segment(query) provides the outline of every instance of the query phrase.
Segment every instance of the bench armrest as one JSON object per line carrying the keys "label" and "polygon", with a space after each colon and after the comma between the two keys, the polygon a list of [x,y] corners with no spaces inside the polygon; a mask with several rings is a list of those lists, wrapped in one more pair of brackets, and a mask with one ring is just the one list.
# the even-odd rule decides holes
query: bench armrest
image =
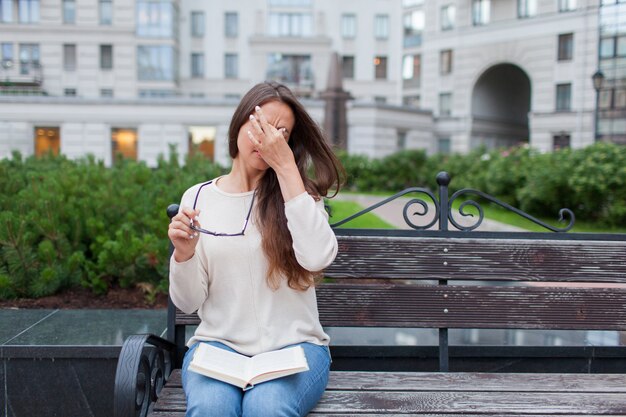
{"label": "bench armrest", "polygon": [[169,341],[154,335],[147,334],[143,335],[133,335],[127,338],[121,349],[116,371],[114,393],[114,417],[143,417],[147,415],[151,403],[156,401],[164,384],[168,379],[172,370],[172,362],[176,352],[176,345]]}

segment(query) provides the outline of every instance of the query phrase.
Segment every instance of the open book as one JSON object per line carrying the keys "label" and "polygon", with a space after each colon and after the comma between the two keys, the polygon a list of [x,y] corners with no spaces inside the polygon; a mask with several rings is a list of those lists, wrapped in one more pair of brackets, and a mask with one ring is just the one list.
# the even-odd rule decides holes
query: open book
{"label": "open book", "polygon": [[196,372],[231,384],[242,388],[285,376],[305,371],[309,369],[304,351],[301,346],[297,346],[263,353],[250,357],[215,347],[205,343],[200,343],[195,352],[188,369]]}

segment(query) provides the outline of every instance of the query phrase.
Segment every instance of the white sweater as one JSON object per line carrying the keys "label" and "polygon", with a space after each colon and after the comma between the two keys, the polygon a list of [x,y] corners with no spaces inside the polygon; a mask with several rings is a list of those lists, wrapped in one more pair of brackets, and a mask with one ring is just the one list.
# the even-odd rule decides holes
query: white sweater
{"label": "white sweater", "polygon": [[[303,292],[289,288],[285,278],[277,290],[271,290],[266,281],[268,261],[261,247],[261,236],[257,227],[254,207],[244,236],[222,237],[200,234],[195,253],[188,261],[177,263],[172,256],[170,263],[170,295],[175,305],[186,314],[197,310],[201,323],[186,345],[190,346],[199,341],[219,341],[246,355],[253,355],[297,343],[308,342],[326,346],[330,340],[319,322],[315,291],[313,287]],[[306,192],[285,203],[285,212],[296,258],[299,264],[308,270],[319,271],[329,266],[337,254],[337,240],[328,223],[328,216],[323,207],[323,201],[317,202]],[[196,207],[200,209],[199,222],[202,228],[215,232],[240,233],[254,192],[232,194],[220,190],[214,182],[200,191]],[[193,207],[194,200],[201,183],[185,191],[180,207]]]}

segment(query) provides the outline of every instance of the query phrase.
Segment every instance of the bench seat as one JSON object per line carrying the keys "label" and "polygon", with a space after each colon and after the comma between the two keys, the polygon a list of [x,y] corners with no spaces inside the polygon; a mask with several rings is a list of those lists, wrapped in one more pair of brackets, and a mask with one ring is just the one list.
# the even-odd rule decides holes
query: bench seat
{"label": "bench seat", "polygon": [[[458,415],[469,416],[535,416],[561,414],[570,416],[583,415],[624,415],[626,411],[626,375],[618,374],[535,374],[451,373],[331,371],[327,391],[310,416],[388,416],[393,415],[450,416]],[[180,368],[173,372],[149,417],[183,417],[186,405],[180,377]]]}

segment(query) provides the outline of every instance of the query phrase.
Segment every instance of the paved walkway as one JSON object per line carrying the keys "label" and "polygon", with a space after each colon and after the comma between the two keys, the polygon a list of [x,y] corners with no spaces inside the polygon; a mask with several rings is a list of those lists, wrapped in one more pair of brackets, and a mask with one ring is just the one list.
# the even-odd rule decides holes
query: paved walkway
{"label": "paved walkway", "polygon": [[[416,194],[412,197],[402,197],[392,201],[374,210],[373,213],[382,219],[400,229],[412,229],[404,220],[403,213],[404,207],[409,200],[413,198],[423,198],[427,203],[428,197],[422,194]],[[365,208],[369,207],[385,199],[385,197],[345,193],[347,194],[339,194],[336,199],[342,201],[353,201]],[[527,230],[490,220],[485,218],[480,226],[474,230],[481,231],[509,231],[522,232]],[[425,225],[431,222],[435,214],[435,210],[433,205],[429,203],[429,209],[427,215],[423,216],[412,216],[412,222],[417,225]],[[469,226],[475,223],[478,218],[472,217],[463,217],[457,211],[454,217],[456,222],[464,226]],[[418,204],[413,204],[410,209],[419,212],[423,212],[423,208]],[[438,223],[436,223],[430,228],[434,230],[438,229]],[[456,230],[455,226],[449,223],[449,230]],[[333,219],[334,223],[342,219]]]}

